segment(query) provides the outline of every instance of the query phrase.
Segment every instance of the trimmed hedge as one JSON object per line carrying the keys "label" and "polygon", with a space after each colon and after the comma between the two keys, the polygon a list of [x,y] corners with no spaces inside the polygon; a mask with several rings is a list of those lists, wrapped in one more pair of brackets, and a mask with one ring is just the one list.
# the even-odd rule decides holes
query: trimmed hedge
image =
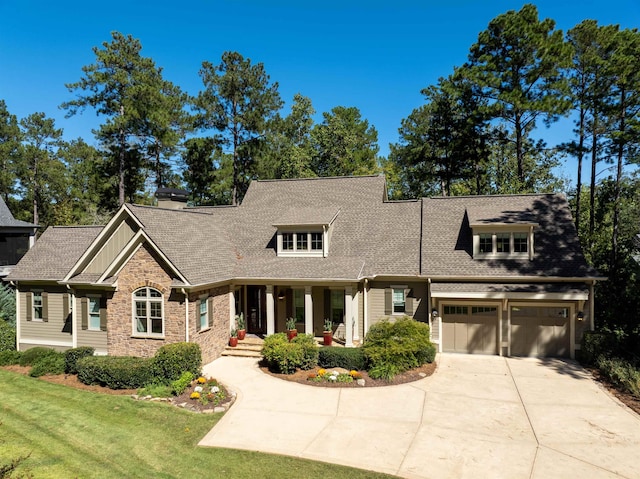
{"label": "trimmed hedge", "polygon": [[48,374],[56,375],[65,373],[65,357],[64,353],[55,352],[41,356],[36,360],[34,361],[29,375],[33,377],[39,377]]}
{"label": "trimmed hedge", "polygon": [[11,351],[16,350],[16,329],[10,324],[7,321],[0,319],[0,352],[7,351]]}
{"label": "trimmed hedge", "polygon": [[395,375],[426,363],[431,363],[435,359],[436,349],[429,339],[429,328],[428,324],[416,321],[406,316],[392,322],[385,320],[377,323],[372,326],[366,336],[363,346],[363,351],[367,360],[368,372],[373,379],[392,379]]}
{"label": "trimmed hedge", "polygon": [[366,367],[366,359],[362,348],[327,347],[319,348],[318,365],[324,368],[334,368],[338,367],[350,370],[364,370]]}
{"label": "trimmed hedge", "polygon": [[200,345],[193,343],[181,342],[164,345],[157,351],[153,359],[154,363],[155,375],[169,382],[179,379],[185,371],[191,372],[194,376],[198,376],[201,372],[202,360]]}
{"label": "trimmed hedge", "polygon": [[19,364],[21,356],[21,353],[15,350],[9,350],[5,351],[0,351],[0,366],[15,365]]}
{"label": "trimmed hedge", "polygon": [[299,335],[290,342],[289,342],[285,333],[277,333],[265,338],[262,353],[268,367],[272,372],[288,374],[294,373],[297,368],[304,369],[311,369],[318,365],[318,348],[312,335]]}
{"label": "trimmed hedge", "polygon": [[77,361],[85,357],[93,356],[95,351],[93,347],[84,346],[76,348],[70,349],[65,351],[65,365],[64,372],[68,374],[77,374]]}
{"label": "trimmed hedge", "polygon": [[42,357],[56,353],[55,349],[44,347],[34,347],[22,352],[19,365],[24,366],[31,366]]}
{"label": "trimmed hedge", "polygon": [[136,389],[150,383],[155,379],[154,374],[154,358],[125,357],[107,356],[91,356],[80,359],[77,363],[78,378],[81,382],[91,385],[96,384],[115,389]]}

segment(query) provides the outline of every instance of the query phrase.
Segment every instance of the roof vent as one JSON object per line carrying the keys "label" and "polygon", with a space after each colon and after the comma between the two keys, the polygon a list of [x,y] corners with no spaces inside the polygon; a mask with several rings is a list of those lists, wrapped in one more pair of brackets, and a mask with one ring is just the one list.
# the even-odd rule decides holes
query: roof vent
{"label": "roof vent", "polygon": [[185,190],[173,188],[157,188],[155,195],[157,199],[157,206],[161,208],[176,209],[184,209],[188,200],[189,192]]}

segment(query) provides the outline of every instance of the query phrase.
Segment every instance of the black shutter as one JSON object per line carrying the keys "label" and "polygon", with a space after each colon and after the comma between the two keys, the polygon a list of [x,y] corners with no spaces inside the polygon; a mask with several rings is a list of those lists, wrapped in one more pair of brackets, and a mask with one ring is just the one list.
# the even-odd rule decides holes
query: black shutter
{"label": "black shutter", "polygon": [[69,316],[69,295],[68,293],[64,293],[62,297],[63,299],[63,314],[62,312],[63,321],[67,321],[67,320]]}
{"label": "black shutter", "polygon": [[32,321],[33,313],[33,293],[31,292],[27,292],[26,295],[26,321]]}
{"label": "black shutter", "polygon": [[42,319],[44,322],[48,322],[48,294],[47,292],[43,292],[41,293],[42,297]]}
{"label": "black shutter", "polygon": [[201,323],[200,316],[200,308],[201,300],[198,299],[196,302],[196,315],[195,313],[196,319],[196,331],[200,331],[201,327],[200,328]]}
{"label": "black shutter", "polygon": [[81,329],[83,330],[87,330],[88,328],[88,298],[84,297],[82,298],[81,299]]}
{"label": "black shutter", "polygon": [[389,288],[386,288],[384,293],[385,295],[385,315],[388,316],[392,315],[393,311],[393,289]]}
{"label": "black shutter", "polygon": [[214,298],[209,296],[208,301],[208,325],[210,328],[213,327],[214,309]]}
{"label": "black shutter", "polygon": [[105,297],[101,297],[100,300],[100,330],[103,331],[107,331],[107,301]]}

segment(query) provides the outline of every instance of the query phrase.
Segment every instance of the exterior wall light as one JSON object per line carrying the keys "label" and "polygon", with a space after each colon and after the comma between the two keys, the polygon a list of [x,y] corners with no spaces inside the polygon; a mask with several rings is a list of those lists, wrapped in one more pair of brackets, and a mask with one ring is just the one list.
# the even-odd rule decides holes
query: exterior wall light
{"label": "exterior wall light", "polygon": [[577,314],[577,320],[579,321],[583,321],[584,319],[584,315],[583,311],[579,311]]}
{"label": "exterior wall light", "polygon": [[433,318],[437,318],[439,314],[438,310],[437,309],[433,309],[432,312],[432,316]]}

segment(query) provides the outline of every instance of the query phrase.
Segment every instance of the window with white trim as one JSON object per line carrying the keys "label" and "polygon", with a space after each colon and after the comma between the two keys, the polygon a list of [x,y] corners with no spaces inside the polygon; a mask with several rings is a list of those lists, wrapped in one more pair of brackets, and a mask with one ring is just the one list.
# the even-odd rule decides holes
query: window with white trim
{"label": "window with white trim", "polygon": [[88,297],[87,305],[88,307],[88,320],[87,329],[94,331],[101,331],[100,305],[101,299],[100,297]]}
{"label": "window with white trim", "polygon": [[133,322],[133,330],[135,336],[155,337],[164,337],[163,298],[162,293],[154,288],[145,287],[137,290],[133,293],[133,305],[134,309]]}
{"label": "window with white trim", "polygon": [[392,309],[393,314],[401,314],[405,313],[406,298],[405,297],[405,288],[393,288],[392,298],[393,306],[393,311]]}
{"label": "window with white trim", "polygon": [[331,319],[334,325],[336,325],[344,322],[345,308],[345,294],[344,290],[331,290],[330,302],[331,312]]}
{"label": "window with white trim", "polygon": [[302,289],[293,289],[293,296],[294,316],[297,323],[304,323],[305,319],[305,291]]}
{"label": "window with white trim", "polygon": [[278,233],[278,242],[277,249],[278,255],[305,256],[320,256],[324,254],[324,233],[321,231],[286,231]]}
{"label": "window with white trim", "polygon": [[33,309],[33,320],[39,321],[43,321],[43,313],[44,309],[43,296],[41,291],[33,291],[32,307]]}
{"label": "window with white trim", "polygon": [[208,302],[207,297],[200,298],[199,308],[199,312],[200,330],[208,328],[209,321]]}
{"label": "window with white trim", "polygon": [[492,258],[513,257],[524,258],[529,257],[532,249],[533,234],[525,231],[495,231],[491,232],[474,232],[474,258]]}

